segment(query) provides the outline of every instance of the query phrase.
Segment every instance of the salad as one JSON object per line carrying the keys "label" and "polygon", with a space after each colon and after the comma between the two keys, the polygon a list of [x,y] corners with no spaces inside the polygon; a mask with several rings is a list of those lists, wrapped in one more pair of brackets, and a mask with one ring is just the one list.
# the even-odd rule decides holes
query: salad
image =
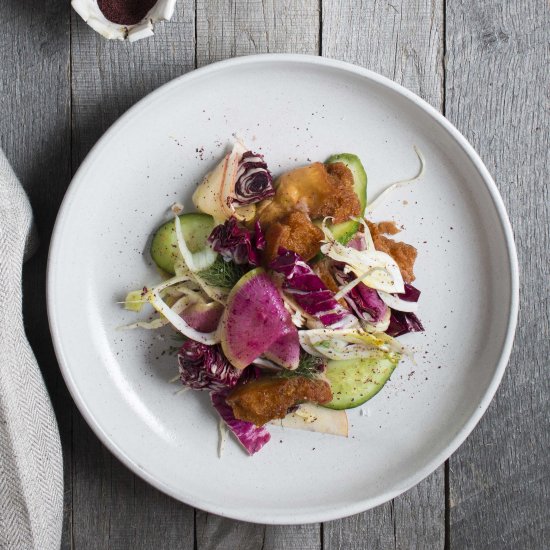
{"label": "salad", "polygon": [[182,204],[172,206],[173,217],[157,229],[152,240],[150,253],[162,276],[159,282],[128,293],[124,308],[138,312],[148,303],[155,309],[153,317],[124,328],[157,329],[169,324],[182,340],[175,363],[179,368],[179,379],[186,388],[208,392],[223,424],[252,455],[270,441],[269,424],[345,436],[349,435],[346,410],[360,406],[380,392],[403,356],[409,353],[396,337],[424,329],[416,314],[420,291],[412,285],[417,249],[392,237],[400,231],[393,222],[375,223],[366,219],[390,190],[421,177],[425,163],[417,150],[422,169],[414,179],[392,185],[375,201],[367,204],[367,175],[358,156],[345,153],[283,173],[275,181],[262,155],[252,152],[238,140],[228,155],[201,182],[192,196],[196,212],[184,213]]}

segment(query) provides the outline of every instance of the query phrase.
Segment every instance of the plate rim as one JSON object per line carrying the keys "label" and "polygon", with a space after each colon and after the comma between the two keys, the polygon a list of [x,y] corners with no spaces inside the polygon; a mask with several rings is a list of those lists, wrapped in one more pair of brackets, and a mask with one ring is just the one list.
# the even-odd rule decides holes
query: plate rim
{"label": "plate rim", "polygon": [[[485,413],[499,386],[510,357],[517,325],[519,302],[519,266],[512,228],[503,200],[492,177],[474,148],[451,122],[427,102],[406,88],[388,78],[368,69],[343,61],[313,55],[283,54],[260,54],[233,58],[217,62],[191,71],[173,79],[151,92],[126,111],[111,125],[90,150],[72,178],[59,209],[53,230],[48,255],[46,289],[46,298],[49,326],[56,357],[64,380],[75,403],[87,423],[102,443],[131,471],[159,490],[188,505],[228,518],[262,524],[283,525],[314,523],[335,520],[368,510],[389,501],[418,484],[446,461],[462,444],[471,433]],[[70,364],[65,355],[60,333],[55,291],[55,267],[59,256],[63,238],[62,230],[71,204],[83,183],[83,177],[104,145],[121,125],[134,117],[137,112],[169,90],[206,75],[230,68],[254,63],[265,64],[284,63],[317,65],[349,72],[390,89],[419,107],[444,129],[463,151],[479,174],[495,207],[505,239],[510,275],[510,299],[508,320],[504,339],[495,371],[479,404],[473,414],[467,418],[447,447],[432,458],[400,487],[381,493],[377,497],[358,500],[341,506],[333,510],[320,510],[310,509],[286,511],[279,514],[267,513],[257,509],[253,512],[244,512],[208,502],[167,485],[141,466],[110,438],[104,429],[96,423],[93,413],[84,401],[71,372]]]}

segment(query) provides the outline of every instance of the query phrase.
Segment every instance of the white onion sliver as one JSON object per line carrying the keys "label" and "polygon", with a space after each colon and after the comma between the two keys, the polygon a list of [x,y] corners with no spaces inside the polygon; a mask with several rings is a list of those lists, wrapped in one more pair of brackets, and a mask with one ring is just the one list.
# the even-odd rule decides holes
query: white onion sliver
{"label": "white onion sliver", "polygon": [[179,249],[184,261],[192,272],[197,272],[209,268],[215,261],[218,254],[209,247],[208,246],[196,253],[191,253],[186,244],[181,227],[181,222],[179,216],[175,216],[175,227],[178,245]]}
{"label": "white onion sliver", "polygon": [[405,301],[391,294],[378,290],[377,292],[382,300],[391,308],[398,311],[409,313],[415,313],[418,309],[418,302]]}
{"label": "white onion sliver", "polygon": [[168,324],[168,320],[159,316],[151,321],[141,321],[137,322],[127,325],[116,327],[120,330],[131,330],[135,329],[140,328],[148,330],[155,330],[161,328],[167,324]]}
{"label": "white onion sliver", "polygon": [[254,364],[264,368],[279,372],[283,370],[284,369],[273,362],[267,359],[262,357],[258,357],[252,361],[252,364]]}
{"label": "white onion sliver", "polygon": [[368,204],[366,207],[364,215],[366,215],[374,211],[375,208],[382,202],[385,197],[398,188],[405,186],[416,181],[422,177],[425,171],[425,160],[423,155],[419,149],[415,145],[413,147],[417,155],[420,162],[420,168],[418,173],[414,177],[391,184],[378,195],[375,200]]}

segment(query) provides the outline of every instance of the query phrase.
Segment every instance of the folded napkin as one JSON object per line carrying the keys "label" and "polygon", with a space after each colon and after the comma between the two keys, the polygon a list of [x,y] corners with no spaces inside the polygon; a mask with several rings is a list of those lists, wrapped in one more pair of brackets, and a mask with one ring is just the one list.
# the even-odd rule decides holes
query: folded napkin
{"label": "folded napkin", "polygon": [[41,373],[25,335],[22,316],[22,268],[25,252],[31,242],[32,212],[26,194],[0,149],[0,549],[35,549],[46,550],[59,548],[60,544],[63,512],[63,472],[61,448],[58,427]]}

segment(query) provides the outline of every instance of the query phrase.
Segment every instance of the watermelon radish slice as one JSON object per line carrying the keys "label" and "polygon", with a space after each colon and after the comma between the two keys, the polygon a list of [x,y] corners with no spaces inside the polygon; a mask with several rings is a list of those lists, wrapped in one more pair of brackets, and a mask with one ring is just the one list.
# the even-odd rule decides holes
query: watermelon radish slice
{"label": "watermelon radish slice", "polygon": [[191,327],[200,332],[204,332],[208,333],[216,330],[223,312],[223,306],[217,302],[210,303],[198,303],[192,304],[179,314]]}
{"label": "watermelon radish slice", "polygon": [[275,363],[287,369],[293,370],[297,368],[299,364],[300,354],[300,345],[297,330],[292,326],[290,330],[284,334],[273,343],[268,350],[264,351],[264,356]]}
{"label": "watermelon radish slice", "polygon": [[[257,268],[245,274],[237,283],[228,296],[226,308],[222,318],[220,335],[223,352],[234,367],[243,369],[272,346],[280,338],[284,336],[289,341],[293,338],[298,339],[297,330],[292,323],[290,315],[286,309],[277,288],[263,268]],[[282,347],[280,343],[276,348]]]}

